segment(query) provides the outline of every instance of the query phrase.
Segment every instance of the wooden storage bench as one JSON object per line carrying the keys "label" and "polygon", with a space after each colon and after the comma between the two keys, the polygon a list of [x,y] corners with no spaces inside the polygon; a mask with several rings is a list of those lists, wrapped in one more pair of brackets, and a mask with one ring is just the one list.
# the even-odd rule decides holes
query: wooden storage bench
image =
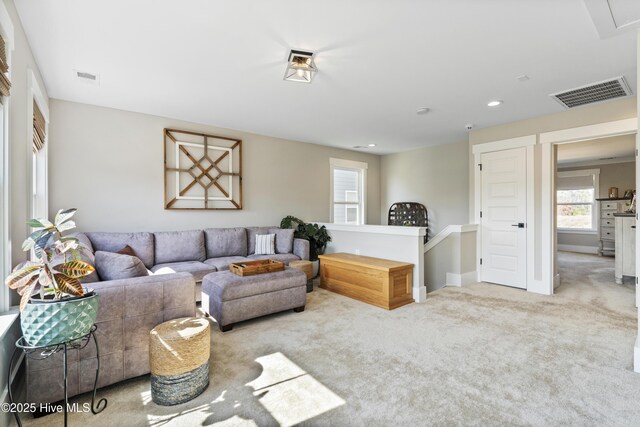
{"label": "wooden storage bench", "polygon": [[412,278],[413,264],[345,253],[337,253],[333,254],[320,255],[320,274],[321,282],[320,287],[370,304],[390,310],[414,302],[412,295]]}

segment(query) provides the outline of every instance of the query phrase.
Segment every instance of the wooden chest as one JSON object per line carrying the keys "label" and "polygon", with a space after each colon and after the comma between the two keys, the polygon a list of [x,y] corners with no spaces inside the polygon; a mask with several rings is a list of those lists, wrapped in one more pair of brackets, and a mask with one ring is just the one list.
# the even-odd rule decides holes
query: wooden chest
{"label": "wooden chest", "polygon": [[390,310],[413,302],[412,293],[412,278],[413,264],[394,261],[345,253],[336,253],[334,254],[320,255],[320,274],[321,282],[320,287],[370,304]]}

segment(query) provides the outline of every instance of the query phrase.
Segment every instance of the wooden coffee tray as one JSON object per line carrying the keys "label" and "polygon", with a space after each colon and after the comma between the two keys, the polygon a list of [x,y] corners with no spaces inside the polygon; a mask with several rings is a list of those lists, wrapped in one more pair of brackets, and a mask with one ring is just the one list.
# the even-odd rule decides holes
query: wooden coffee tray
{"label": "wooden coffee tray", "polygon": [[285,266],[283,262],[272,260],[257,260],[255,261],[251,261],[232,263],[229,266],[230,271],[235,274],[241,276],[248,276],[273,272],[285,270]]}

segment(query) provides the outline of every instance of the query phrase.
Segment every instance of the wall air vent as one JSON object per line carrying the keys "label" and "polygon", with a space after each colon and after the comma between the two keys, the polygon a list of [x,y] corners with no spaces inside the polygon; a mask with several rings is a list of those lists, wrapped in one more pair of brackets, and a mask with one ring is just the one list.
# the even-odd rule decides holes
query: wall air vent
{"label": "wall air vent", "polygon": [[600,102],[631,95],[632,93],[624,77],[617,77],[617,78],[587,85],[558,93],[549,95],[566,108],[572,108],[588,104]]}

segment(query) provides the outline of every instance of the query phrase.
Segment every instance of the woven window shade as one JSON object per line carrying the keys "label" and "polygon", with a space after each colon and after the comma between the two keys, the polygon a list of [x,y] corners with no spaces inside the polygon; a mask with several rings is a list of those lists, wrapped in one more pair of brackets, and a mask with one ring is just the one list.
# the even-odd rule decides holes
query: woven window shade
{"label": "woven window shade", "polygon": [[44,117],[41,112],[36,102],[34,100],[33,107],[33,150],[35,154],[44,147],[46,135],[45,128],[46,130],[46,123]]}
{"label": "woven window shade", "polygon": [[11,83],[8,77],[8,64],[6,52],[6,47],[4,39],[0,35],[0,95],[5,96],[9,96],[10,94]]}

